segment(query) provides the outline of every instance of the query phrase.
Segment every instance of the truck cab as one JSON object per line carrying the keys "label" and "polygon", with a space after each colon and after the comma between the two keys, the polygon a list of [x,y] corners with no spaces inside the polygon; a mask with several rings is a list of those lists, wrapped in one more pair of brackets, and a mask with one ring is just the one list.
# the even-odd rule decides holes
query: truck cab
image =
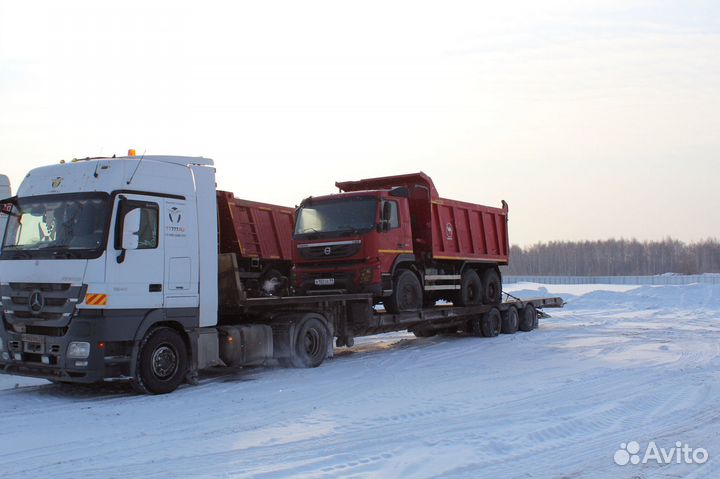
{"label": "truck cab", "polygon": [[305,199],[298,210],[294,236],[295,246],[293,253],[295,288],[299,294],[356,293],[371,293],[379,298],[392,289],[387,282],[389,275],[384,273],[391,271],[398,260],[414,261],[412,232],[409,227],[411,220],[406,189],[390,190],[360,191]]}
{"label": "truck cab", "polygon": [[[109,378],[125,379],[136,376],[138,349],[154,329],[171,330],[158,340],[166,342],[154,359],[156,385],[138,385],[162,391],[165,383],[175,382],[183,361],[198,363],[197,346],[205,334],[216,335],[213,329],[204,329],[217,323],[217,209],[213,160],[202,158],[168,156],[125,157],[117,158],[92,158],[33,169],[25,178],[14,197],[3,203],[8,216],[0,258],[0,288],[3,320],[0,326],[0,368],[59,381],[92,382]],[[215,293],[200,295],[201,288]],[[178,339],[187,347],[178,349]]]}

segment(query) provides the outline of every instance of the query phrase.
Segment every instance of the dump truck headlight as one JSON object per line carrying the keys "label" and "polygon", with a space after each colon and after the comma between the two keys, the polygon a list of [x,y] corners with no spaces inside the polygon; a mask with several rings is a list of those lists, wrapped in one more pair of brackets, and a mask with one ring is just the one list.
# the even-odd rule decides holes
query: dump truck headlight
{"label": "dump truck headlight", "polygon": [[71,342],[68,347],[67,354],[68,358],[80,359],[84,359],[89,357],[90,351],[90,343],[86,342]]}

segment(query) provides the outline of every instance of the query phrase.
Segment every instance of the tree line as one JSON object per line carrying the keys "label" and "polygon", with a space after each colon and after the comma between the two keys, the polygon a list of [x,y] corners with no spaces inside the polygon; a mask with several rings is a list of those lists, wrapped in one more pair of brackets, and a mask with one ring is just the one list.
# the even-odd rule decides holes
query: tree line
{"label": "tree line", "polygon": [[504,269],[503,274],[520,275],[606,276],[625,275],[655,275],[667,273],[689,274],[720,273],[720,242],[716,239],[687,243],[669,238],[659,241],[639,241],[635,239],[615,239],[595,241],[556,241],[524,247],[513,245],[510,250],[510,265]]}

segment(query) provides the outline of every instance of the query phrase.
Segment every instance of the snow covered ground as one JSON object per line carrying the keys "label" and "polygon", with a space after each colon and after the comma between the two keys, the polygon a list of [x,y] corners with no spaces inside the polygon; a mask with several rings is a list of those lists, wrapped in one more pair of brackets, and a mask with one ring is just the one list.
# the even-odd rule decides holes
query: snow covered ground
{"label": "snow covered ground", "polygon": [[[561,293],[569,303],[564,310],[550,311],[554,318],[541,321],[540,330],[490,339],[455,336],[416,339],[405,332],[362,339],[352,350],[339,350],[336,358],[313,370],[249,369],[229,375],[205,375],[202,385],[183,388],[167,396],[136,396],[123,387],[60,387],[43,381],[0,375],[0,463],[3,477],[413,477],[649,477],[720,477],[720,285],[657,286],[544,286],[528,283],[512,285],[513,294],[525,297]],[[650,440],[668,451],[678,440],[692,448],[704,448],[710,456],[705,464],[615,464],[613,457],[629,458],[619,446],[637,440],[641,458]]]}

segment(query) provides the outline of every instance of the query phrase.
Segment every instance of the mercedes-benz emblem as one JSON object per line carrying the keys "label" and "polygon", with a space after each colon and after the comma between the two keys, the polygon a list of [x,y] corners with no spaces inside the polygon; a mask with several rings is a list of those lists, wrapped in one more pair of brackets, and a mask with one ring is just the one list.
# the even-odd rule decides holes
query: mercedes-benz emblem
{"label": "mercedes-benz emblem", "polygon": [[324,250],[324,255],[330,255],[332,250],[331,251],[331,247],[325,247]]}
{"label": "mercedes-benz emblem", "polygon": [[45,305],[45,301],[43,296],[42,296],[41,292],[36,290],[36,291],[32,292],[30,296],[28,301],[29,307],[33,314],[37,314],[41,312]]}

